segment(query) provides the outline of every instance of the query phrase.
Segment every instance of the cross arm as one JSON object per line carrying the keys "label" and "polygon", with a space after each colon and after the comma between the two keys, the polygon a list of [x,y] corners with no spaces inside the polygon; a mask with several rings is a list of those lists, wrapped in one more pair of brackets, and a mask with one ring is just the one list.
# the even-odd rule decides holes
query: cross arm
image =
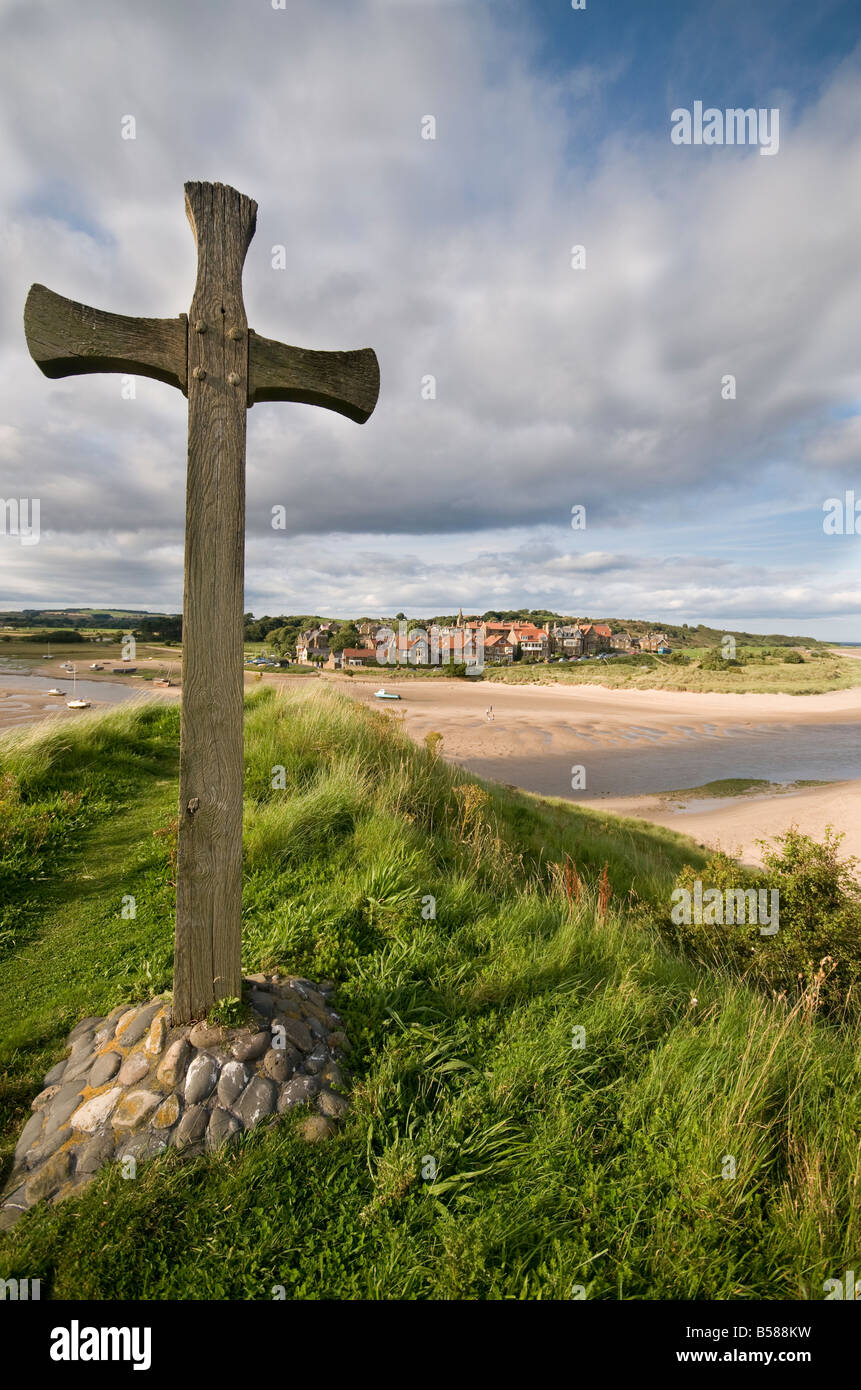
{"label": "cross arm", "polygon": [[372,348],[350,351],[314,351],[284,344],[249,332],[248,405],[263,401],[288,401],[320,406],[336,411],[358,423],[364,423],[374,410],[379,393],[380,377],[378,360]]}
{"label": "cross arm", "polygon": [[50,378],[90,373],[115,372],[147,376],[174,386],[187,393],[187,319],[184,314],[170,320],[123,316],[96,309],[66,298],[37,283],[29,290],[24,313],[25,334],[31,356],[44,374]]}

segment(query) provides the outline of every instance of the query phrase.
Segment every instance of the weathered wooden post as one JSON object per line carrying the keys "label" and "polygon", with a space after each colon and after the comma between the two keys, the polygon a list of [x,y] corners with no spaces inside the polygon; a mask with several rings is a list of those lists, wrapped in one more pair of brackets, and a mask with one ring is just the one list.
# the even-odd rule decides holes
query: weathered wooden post
{"label": "weathered wooden post", "polygon": [[246,410],[257,401],[295,401],[327,407],[361,424],[372,414],[379,392],[379,366],[373,350],[316,353],[262,338],[248,329],[242,295],[242,267],[255,227],[256,203],[227,185],[203,183],[185,184],[186,209],[198,248],[197,282],[188,318],[144,319],[111,314],[68,300],[37,284],[31,287],[25,307],[25,332],[30,353],[45,375],[52,378],[92,372],[143,374],[179,387],[188,397],[188,434],[179,817],[173,1016],[177,1024],[201,1017],[216,999],[238,996],[241,986],[241,896],[243,774],[243,614]]}

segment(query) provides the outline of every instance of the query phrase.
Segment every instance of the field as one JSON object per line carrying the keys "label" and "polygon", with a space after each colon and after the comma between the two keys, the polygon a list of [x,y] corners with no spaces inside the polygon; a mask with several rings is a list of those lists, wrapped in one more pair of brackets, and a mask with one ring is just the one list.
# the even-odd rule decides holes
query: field
{"label": "field", "polygon": [[[670,889],[686,865],[699,872],[704,858],[694,844],[668,831],[477,782],[411,742],[397,724],[316,684],[286,697],[263,685],[246,700],[245,969],[280,967],[334,980],[352,1048],[353,1104],[341,1133],[324,1145],[306,1146],[293,1119],[246,1137],[235,1150],[183,1164],[169,1153],[126,1182],[115,1164],[78,1199],[30,1212],[0,1242],[0,1276],[37,1278],[54,1298],[271,1298],[274,1285],[311,1299],[821,1299],[823,1280],[860,1266],[861,1066],[858,1026],[848,1015],[823,1016],[815,989],[781,1000],[718,963],[706,965],[673,944],[665,931]],[[7,735],[0,743],[0,1103],[0,1159],[7,1159],[47,1070],[76,1020],[169,987],[172,945],[172,818],[175,813],[179,709],[157,704],[118,708],[81,724]],[[287,769],[287,791],[271,790],[272,765]],[[136,895],[137,918],[121,920],[121,898]],[[599,889],[605,864],[611,897]]]}

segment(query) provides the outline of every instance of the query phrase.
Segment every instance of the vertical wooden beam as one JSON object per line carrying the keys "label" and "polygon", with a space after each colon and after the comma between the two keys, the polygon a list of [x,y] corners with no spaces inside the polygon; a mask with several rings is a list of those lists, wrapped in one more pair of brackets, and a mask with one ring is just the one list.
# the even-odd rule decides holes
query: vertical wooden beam
{"label": "vertical wooden beam", "polygon": [[243,646],[246,412],[248,393],[248,332],[241,285],[243,262],[255,228],[256,203],[225,184],[187,183],[186,210],[198,247],[198,275],[188,323],[188,442],[177,897],[173,1016],[176,1023],[201,1017],[216,999],[240,995],[243,767]]}

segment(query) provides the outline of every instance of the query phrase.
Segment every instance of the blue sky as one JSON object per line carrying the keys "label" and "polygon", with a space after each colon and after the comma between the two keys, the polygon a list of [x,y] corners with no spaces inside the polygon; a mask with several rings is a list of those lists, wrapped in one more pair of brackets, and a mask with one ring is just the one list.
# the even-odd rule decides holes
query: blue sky
{"label": "blue sky", "polygon": [[[243,279],[249,322],[267,336],[316,348],[376,347],[383,372],[379,406],[365,427],[309,407],[263,404],[249,412],[246,607],[257,612],[424,613],[521,606],[861,640],[860,535],[825,536],[822,504],[861,486],[861,272],[861,9],[850,3],[674,3],[547,0],[289,0],[281,12],[267,0],[92,0],[85,8],[9,0],[0,8],[4,255],[0,272],[0,355],[6,387],[0,421],[0,498],[39,497],[42,533],[37,546],[0,534],[0,606],[115,603],[176,610],[181,596],[186,404],[177,391],[141,378],[128,400],[117,376],[44,380],[26,354],[20,316],[29,282],[114,311],[166,317],[189,308],[195,253],[183,212],[183,181],[220,178],[256,198],[260,212]],[[779,151],[766,159],[756,147],[676,146],[669,139],[671,111],[694,105],[780,109]],[[570,529],[571,505],[587,506],[586,531]],[[287,507],[287,531],[272,531],[272,507]],[[736,399],[721,398],[724,374],[736,376]],[[586,246],[586,268],[571,268],[573,245]],[[120,138],[125,114],[135,115],[135,140]],[[436,117],[436,140],[420,137],[425,115]],[[286,246],[286,269],[272,267],[273,246]],[[435,377],[436,398],[423,399],[421,382]]]}
{"label": "blue sky", "polygon": [[666,97],[666,109],[691,102],[691,82],[709,100],[709,84],[725,89],[732,84],[732,104],[748,105],[760,101],[764,90],[783,88],[794,93],[800,104],[817,97],[822,81],[859,41],[859,15],[853,0],[727,0],[659,0],[651,5],[640,0],[618,0],[617,4],[588,0],[586,10],[573,16],[585,22],[574,28],[567,0],[549,0],[526,6],[516,3],[504,7],[515,19],[528,11],[535,23],[538,60],[548,73],[561,76],[580,63],[606,65],[621,55],[626,62],[625,77],[613,95],[619,123],[638,122],[657,130],[664,114],[654,97]]}

